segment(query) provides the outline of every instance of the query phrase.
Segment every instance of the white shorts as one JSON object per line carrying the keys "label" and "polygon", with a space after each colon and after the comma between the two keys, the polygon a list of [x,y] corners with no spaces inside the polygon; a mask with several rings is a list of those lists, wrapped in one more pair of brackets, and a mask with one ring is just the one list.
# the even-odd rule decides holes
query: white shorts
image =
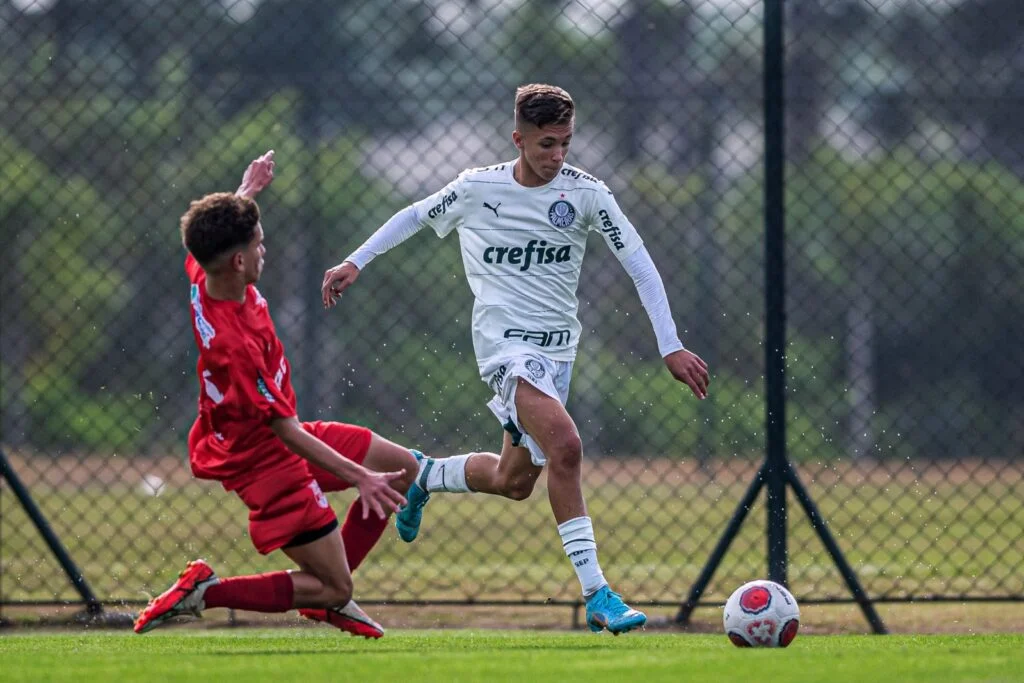
{"label": "white shorts", "polygon": [[495,361],[484,367],[481,372],[482,378],[496,394],[487,404],[504,428],[512,435],[513,445],[527,447],[531,454],[531,461],[538,466],[543,466],[548,461],[539,446],[526,432],[518,417],[515,401],[518,378],[522,378],[547,395],[559,401],[564,406],[568,398],[573,362],[553,360],[541,355],[526,354]]}

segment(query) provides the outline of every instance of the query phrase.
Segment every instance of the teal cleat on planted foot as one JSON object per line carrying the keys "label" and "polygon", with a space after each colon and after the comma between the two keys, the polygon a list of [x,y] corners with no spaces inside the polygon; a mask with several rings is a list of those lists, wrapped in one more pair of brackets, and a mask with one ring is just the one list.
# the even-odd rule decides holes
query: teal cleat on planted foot
{"label": "teal cleat on planted foot", "polygon": [[620,596],[605,585],[588,599],[586,605],[586,615],[587,623],[591,631],[598,632],[605,628],[614,635],[627,632],[634,629],[644,627],[647,621],[646,614],[631,608],[623,602]]}
{"label": "teal cleat on planted foot", "polygon": [[427,477],[435,463],[434,459],[424,456],[421,452],[410,449],[418,461],[425,462],[419,475],[406,493],[407,504],[400,508],[396,516],[395,523],[400,538],[407,543],[414,541],[417,536],[421,522],[423,508],[430,499],[430,495],[427,491]]}

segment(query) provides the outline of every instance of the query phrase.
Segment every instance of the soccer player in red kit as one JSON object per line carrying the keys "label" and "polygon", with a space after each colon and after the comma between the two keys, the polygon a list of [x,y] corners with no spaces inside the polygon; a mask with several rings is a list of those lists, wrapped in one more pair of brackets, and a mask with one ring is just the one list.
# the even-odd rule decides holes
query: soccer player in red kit
{"label": "soccer player in red kit", "polygon": [[[200,383],[199,414],[189,434],[190,466],[196,478],[215,480],[238,495],[248,506],[250,539],[262,555],[281,549],[300,569],[219,579],[204,560],[192,560],[171,588],[150,602],[137,618],[133,629],[141,634],[180,614],[197,614],[204,609],[219,607],[281,613],[297,607],[302,615],[366,637],[381,638],[384,630],[354,603],[352,573],[386,528],[388,515],[405,502],[404,496],[418,469],[417,459],[411,451],[380,437],[367,428],[334,422],[299,422],[290,368],[264,299],[255,287],[263,268],[265,250],[259,208],[252,198],[273,180],[272,150],[250,164],[237,193],[213,193],[193,202],[181,220],[182,240],[189,253],[184,266],[189,277],[193,330],[199,353],[197,369]],[[338,534],[338,520],[323,492],[354,487],[359,491]]]}

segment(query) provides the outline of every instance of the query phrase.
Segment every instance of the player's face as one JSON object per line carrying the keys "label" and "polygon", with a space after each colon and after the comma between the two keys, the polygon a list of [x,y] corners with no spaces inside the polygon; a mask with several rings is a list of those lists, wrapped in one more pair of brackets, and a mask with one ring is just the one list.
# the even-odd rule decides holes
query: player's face
{"label": "player's face", "polygon": [[264,235],[262,225],[258,221],[254,236],[251,241],[243,251],[243,270],[247,284],[252,284],[258,281],[263,270],[264,262],[265,247],[263,243]]}
{"label": "player's face", "polygon": [[527,123],[521,124],[519,129],[513,132],[513,139],[520,151],[521,174],[520,183],[529,186],[536,186],[546,184],[554,179],[561,170],[566,158],[574,131],[574,122],[570,120],[569,124],[537,127]]}

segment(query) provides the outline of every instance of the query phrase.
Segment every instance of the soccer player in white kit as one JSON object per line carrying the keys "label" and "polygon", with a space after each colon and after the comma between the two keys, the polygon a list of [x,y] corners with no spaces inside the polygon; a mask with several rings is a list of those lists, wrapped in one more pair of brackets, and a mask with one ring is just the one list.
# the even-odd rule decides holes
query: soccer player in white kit
{"label": "soccer player in white kit", "polygon": [[581,328],[576,294],[588,232],[597,230],[633,280],[654,329],[667,369],[700,399],[706,398],[709,378],[706,362],[685,348],[678,338],[662,281],[642,241],[603,182],[564,162],[574,130],[574,104],[569,93],[553,85],[531,84],[516,89],[514,139],[519,159],[463,172],[440,191],[398,212],[343,262],[325,272],[322,289],[324,306],[331,308],[371,260],[429,226],[440,238],[458,230],[467,280],[474,295],[472,337],[481,377],[495,393],[488,405],[505,430],[501,453],[471,453],[440,459],[422,458],[416,482],[406,494],[408,502],[395,519],[399,534],[407,543],[415,539],[430,493],[486,492],[521,501],[529,496],[544,465],[548,466],[548,496],[565,551],[576,571],[587,606],[587,622],[591,630],[622,633],[645,625],[646,615],[628,607],[608,585],[598,562],[593,526],[582,493],[582,444],[576,426],[564,407]]}

